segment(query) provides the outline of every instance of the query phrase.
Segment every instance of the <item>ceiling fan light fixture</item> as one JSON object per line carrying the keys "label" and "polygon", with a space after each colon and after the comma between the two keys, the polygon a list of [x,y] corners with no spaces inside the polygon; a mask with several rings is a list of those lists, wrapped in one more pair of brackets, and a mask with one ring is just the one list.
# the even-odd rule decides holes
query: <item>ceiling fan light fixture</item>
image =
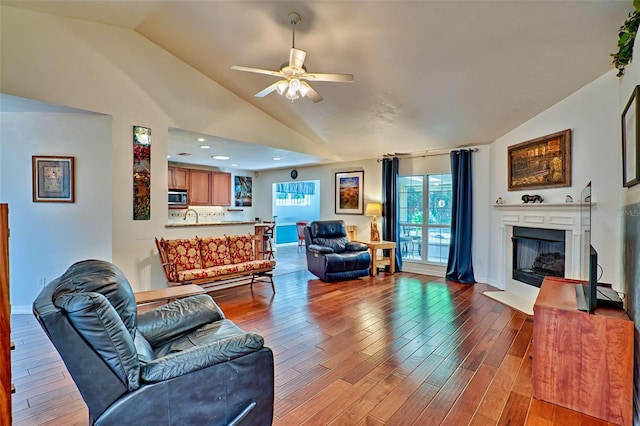
{"label": "ceiling fan light fixture", "polygon": [[300,85],[299,91],[301,96],[306,97],[310,90],[310,88],[308,84],[304,84],[304,83]]}
{"label": "ceiling fan light fixture", "polygon": [[[286,94],[287,99],[291,100],[292,102],[298,99],[300,95],[298,90],[300,86],[299,80],[295,79],[293,79],[289,82],[289,86],[287,91]],[[297,82],[297,84],[294,83]]]}
{"label": "ceiling fan light fixture", "polygon": [[292,78],[289,83],[289,85],[293,90],[297,91],[300,89],[301,85],[300,80],[296,78]]}
{"label": "ceiling fan light fixture", "polygon": [[296,78],[291,78],[288,83],[288,89],[286,93],[286,97],[292,101],[292,102],[300,98],[300,96],[305,97],[309,91],[308,87],[305,87],[305,83]]}
{"label": "ceiling fan light fixture", "polygon": [[290,87],[286,94],[286,98],[292,101],[292,102],[298,99],[299,99],[299,94],[298,92],[291,89],[291,87]]}
{"label": "ceiling fan light fixture", "polygon": [[289,83],[285,80],[280,80],[276,85],[276,90],[279,95],[283,95],[288,88],[289,87]]}

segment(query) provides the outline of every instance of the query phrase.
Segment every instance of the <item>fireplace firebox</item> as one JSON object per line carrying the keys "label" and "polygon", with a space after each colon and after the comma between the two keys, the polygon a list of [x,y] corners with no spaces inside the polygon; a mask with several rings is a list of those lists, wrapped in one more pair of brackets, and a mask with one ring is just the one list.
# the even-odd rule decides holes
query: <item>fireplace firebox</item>
{"label": "fireplace firebox", "polygon": [[513,245],[513,268],[512,275],[513,279],[540,288],[545,276],[565,277],[565,231],[561,230],[525,227],[513,227],[512,241]]}

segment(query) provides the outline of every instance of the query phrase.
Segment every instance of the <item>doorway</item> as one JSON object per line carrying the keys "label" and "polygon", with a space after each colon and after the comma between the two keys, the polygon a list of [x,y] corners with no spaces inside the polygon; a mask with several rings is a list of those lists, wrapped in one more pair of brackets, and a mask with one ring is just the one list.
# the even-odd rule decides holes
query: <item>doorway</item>
{"label": "doorway", "polygon": [[272,193],[272,210],[277,218],[276,223],[276,245],[293,244],[297,244],[298,239],[297,235],[296,222],[301,221],[306,221],[311,222],[320,218],[320,180],[309,180],[311,181],[291,182],[281,182],[273,184]]}
{"label": "doorway", "polygon": [[298,251],[298,233],[296,222],[303,221],[311,222],[320,218],[320,180],[315,180],[295,182],[277,182],[272,185],[272,209],[276,223],[275,241],[277,249],[276,253],[277,269],[289,272],[306,269],[306,257],[304,248]]}

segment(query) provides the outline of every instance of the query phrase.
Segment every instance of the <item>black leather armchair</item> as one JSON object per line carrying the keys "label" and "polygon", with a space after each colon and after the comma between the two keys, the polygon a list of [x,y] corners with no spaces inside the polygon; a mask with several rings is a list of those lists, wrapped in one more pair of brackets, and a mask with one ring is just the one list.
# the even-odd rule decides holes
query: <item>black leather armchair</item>
{"label": "black leather armchair", "polygon": [[321,279],[328,282],[353,279],[369,275],[371,260],[367,245],[361,243],[348,241],[345,225],[343,220],[313,221],[305,228],[305,242],[308,270]]}
{"label": "black leather armchair", "polygon": [[134,295],[127,280],[118,267],[106,261],[87,260],[72,265],[64,274],[47,285],[35,300],[33,307],[34,314],[60,354],[89,409],[89,423],[99,425],[176,425],[198,424],[271,425],[273,417],[274,369],[272,350],[264,346],[263,338],[257,334],[244,332],[226,318],[210,296],[203,294],[175,301],[138,315]]}

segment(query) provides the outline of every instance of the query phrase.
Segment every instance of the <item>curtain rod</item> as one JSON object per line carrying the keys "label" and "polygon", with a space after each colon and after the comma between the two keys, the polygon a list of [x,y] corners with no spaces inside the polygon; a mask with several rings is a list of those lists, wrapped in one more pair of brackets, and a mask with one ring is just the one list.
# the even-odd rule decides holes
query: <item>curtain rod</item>
{"label": "curtain rod", "polygon": [[422,158],[432,156],[446,155],[451,153],[452,151],[461,150],[467,150],[473,152],[478,152],[480,148],[461,148],[441,149],[430,151],[417,152],[404,154],[397,154],[395,155],[389,154],[382,156],[382,158],[377,159],[377,162],[381,162],[385,158],[391,158],[396,157],[400,160],[404,159],[417,158]]}

